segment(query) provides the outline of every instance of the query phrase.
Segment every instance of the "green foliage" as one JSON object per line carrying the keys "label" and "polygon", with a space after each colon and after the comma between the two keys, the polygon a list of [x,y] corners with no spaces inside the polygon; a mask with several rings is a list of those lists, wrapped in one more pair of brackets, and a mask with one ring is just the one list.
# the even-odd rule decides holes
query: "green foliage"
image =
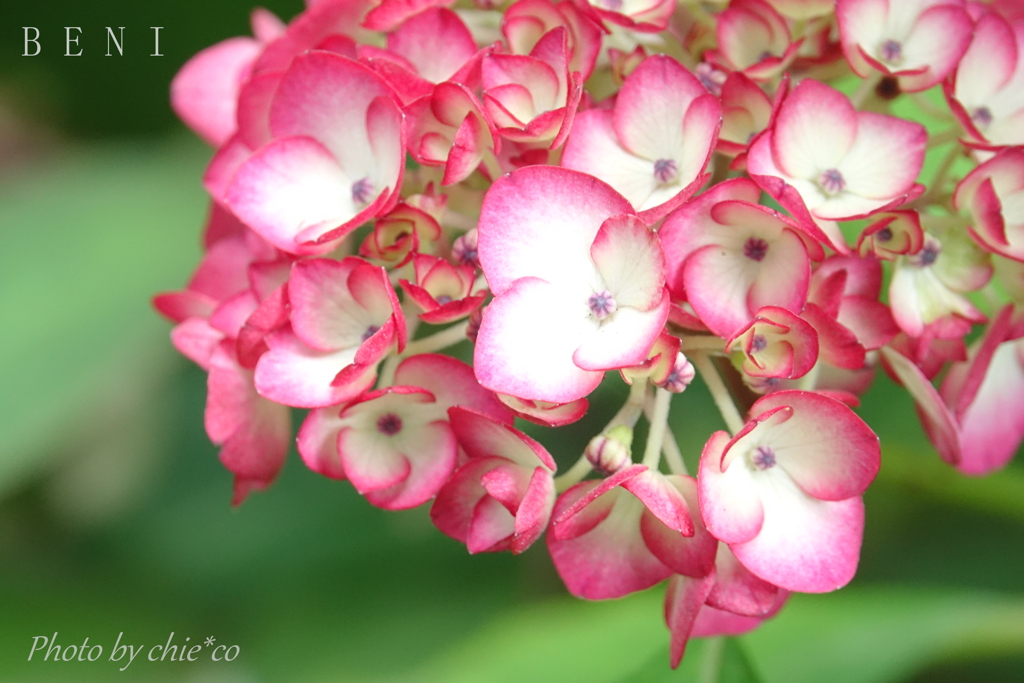
{"label": "green foliage", "polygon": [[654,656],[641,668],[626,678],[622,679],[622,683],[673,683],[677,682],[712,683],[762,683],[762,679],[756,673],[740,642],[734,638],[711,638],[692,641],[688,646],[686,656],[677,671],[669,670],[666,665],[669,655],[667,646]]}

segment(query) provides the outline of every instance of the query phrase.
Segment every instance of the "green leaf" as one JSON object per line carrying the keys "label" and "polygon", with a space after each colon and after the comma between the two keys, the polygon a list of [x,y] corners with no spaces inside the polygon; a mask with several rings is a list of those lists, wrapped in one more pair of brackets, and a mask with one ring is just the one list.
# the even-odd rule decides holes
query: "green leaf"
{"label": "green leaf", "polygon": [[896,683],[938,660],[953,658],[968,659],[986,655],[1024,652],[1024,597],[978,592],[891,586],[845,590],[826,595],[794,595],[776,618],[741,639],[766,683]]}
{"label": "green leaf", "polygon": [[564,599],[511,610],[410,673],[409,680],[454,682],[471,681],[505,682],[583,680],[593,683],[634,683],[670,681],[732,683],[895,683],[935,662],[946,659],[1024,652],[1024,600],[1021,596],[892,586],[871,588],[852,588],[825,595],[794,595],[778,616],[752,633],[726,641],[719,670],[706,672],[704,652],[714,640],[692,640],[679,670],[669,670],[667,649],[668,633],[661,619],[661,592],[656,588],[620,600],[594,603]]}
{"label": "green leaf", "polygon": [[209,151],[194,143],[96,148],[78,151],[47,162],[4,184],[0,197],[0,326],[0,495],[48,464],[45,457],[117,430],[117,424],[157,391],[164,371],[176,362],[166,336],[169,328],[150,308],[149,299],[158,290],[182,287],[199,257],[199,236],[208,201],[198,182]]}

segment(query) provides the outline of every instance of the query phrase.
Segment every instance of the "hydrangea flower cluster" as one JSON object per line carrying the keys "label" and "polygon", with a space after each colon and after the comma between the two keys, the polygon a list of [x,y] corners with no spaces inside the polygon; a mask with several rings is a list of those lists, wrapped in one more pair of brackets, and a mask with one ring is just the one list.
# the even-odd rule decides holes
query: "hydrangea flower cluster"
{"label": "hydrangea flower cluster", "polygon": [[[610,599],[668,582],[665,609],[675,667],[690,637],[747,632],[780,610],[791,592],[826,592],[845,586],[856,573],[865,516],[861,497],[881,466],[878,438],[853,410],[881,366],[915,398],[926,432],[943,459],[966,474],[981,475],[1007,465],[1024,437],[1024,15],[1010,0],[728,0],[316,0],[287,25],[262,9],[252,15],[253,37],[232,38],[199,53],[181,69],[171,86],[172,106],[186,124],[217,149],[202,180],[212,199],[201,262],[185,289],[156,296],[178,350],[209,372],[206,430],[234,478],[234,504],[272,483],[290,446],[292,408],[307,409],[296,442],[305,465],[326,477],[347,481],[374,506],[397,510],[427,504],[437,528],[474,552],[524,551],[542,538],[570,593],[586,599]],[[516,428],[517,418],[555,428],[582,418],[589,395],[614,370],[629,387],[627,402],[564,473],[545,446]],[[730,430],[710,434],[693,477],[667,424],[671,399],[700,374]],[[902,104],[944,124],[937,133],[891,112]],[[473,365],[436,353],[468,339],[474,343]],[[634,458],[633,430],[642,416],[649,424],[646,442]],[[920,184],[926,151],[950,150]]]}

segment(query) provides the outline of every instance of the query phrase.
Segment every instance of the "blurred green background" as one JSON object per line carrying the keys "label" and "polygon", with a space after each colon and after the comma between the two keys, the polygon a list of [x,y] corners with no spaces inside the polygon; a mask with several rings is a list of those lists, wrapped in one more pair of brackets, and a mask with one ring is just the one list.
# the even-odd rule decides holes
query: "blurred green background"
{"label": "blurred green background", "polygon": [[[188,56],[222,38],[246,33],[250,0],[175,0],[164,2],[50,0],[44,3],[4,2],[0,10],[0,681],[32,681],[468,681],[700,681],[704,643],[696,642],[679,672],[667,671],[667,634],[661,620],[662,588],[606,603],[587,603],[567,597],[541,546],[516,559],[506,554],[475,557],[431,527],[425,508],[399,513],[376,510],[349,487],[307,472],[293,451],[276,485],[232,511],[230,477],[203,433],[204,374],[172,351],[167,326],[148,307],[153,292],[180,287],[199,258],[198,236],[207,205],[199,180],[210,153],[175,121],[167,102],[168,81]],[[923,437],[909,398],[880,375],[860,411],[884,440],[883,474],[867,494],[867,526],[860,573],[850,587],[833,595],[794,597],[776,620],[728,645],[720,680],[774,683],[963,683],[1024,680],[1024,470],[1020,462],[985,480],[965,479],[941,464]],[[233,663],[148,662],[141,656],[123,672],[106,658],[121,632],[126,644],[198,643],[209,636],[241,650]],[[673,403],[673,425],[692,466],[707,434],[721,425],[706,391],[695,385]],[[625,396],[620,382],[611,376],[584,422],[542,438],[562,464],[569,463]],[[105,654],[94,663],[26,661],[34,636],[57,633],[59,645],[102,644]],[[22,25],[40,27],[44,51],[39,58],[21,58]],[[125,57],[104,58],[107,25],[126,27]],[[63,26],[82,26],[82,58],[63,58]],[[266,3],[286,19],[302,9],[299,0]],[[162,26],[162,58],[151,58],[152,26]]]}

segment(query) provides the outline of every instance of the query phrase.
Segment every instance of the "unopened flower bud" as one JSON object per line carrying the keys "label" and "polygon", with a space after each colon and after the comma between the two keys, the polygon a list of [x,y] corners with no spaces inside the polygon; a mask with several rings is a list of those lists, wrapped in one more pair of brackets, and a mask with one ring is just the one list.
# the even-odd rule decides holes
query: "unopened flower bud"
{"label": "unopened flower bud", "polygon": [[679,393],[683,392],[695,377],[695,369],[683,353],[679,352],[677,355],[672,368],[668,376],[659,386],[673,393]]}
{"label": "unopened flower bud", "polygon": [[606,433],[595,436],[588,445],[585,451],[585,455],[596,471],[609,476],[629,465],[631,461],[631,445],[633,433],[631,428],[621,424]]}
{"label": "unopened flower bud", "polygon": [[480,268],[477,249],[477,230],[473,228],[460,237],[456,238],[452,246],[452,258],[458,265],[470,265],[476,268]]}
{"label": "unopened flower bud", "polygon": [[477,308],[470,313],[468,323],[466,334],[467,338],[472,342],[475,343],[482,323],[483,312],[481,308]]}

